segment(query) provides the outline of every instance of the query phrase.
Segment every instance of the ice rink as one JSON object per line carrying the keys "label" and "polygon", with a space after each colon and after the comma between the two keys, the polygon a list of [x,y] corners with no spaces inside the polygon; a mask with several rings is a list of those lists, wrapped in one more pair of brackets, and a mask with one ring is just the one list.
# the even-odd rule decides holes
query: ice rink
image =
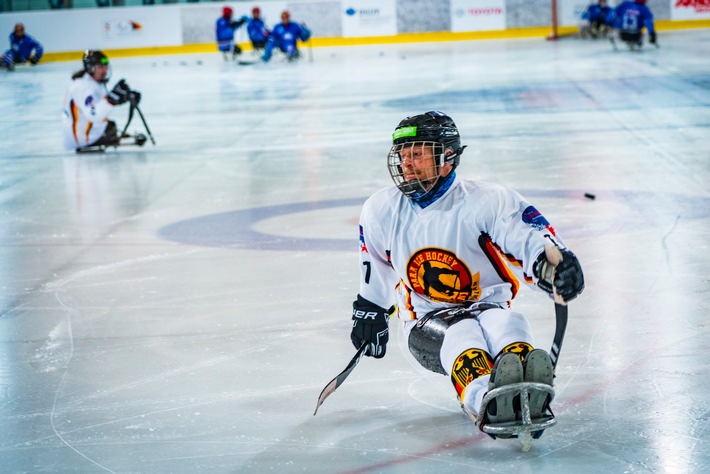
{"label": "ice rink", "polygon": [[[660,48],[614,52],[607,41],[530,39],[305,49],[302,62],[237,65],[212,54],[112,59],[111,86],[121,77],[144,95],[140,106],[157,144],[81,156],[63,150],[60,124],[63,95],[81,61],[50,63],[0,73],[0,470],[5,473],[518,473],[710,473],[710,190],[710,30],[659,32]],[[410,355],[396,319],[385,359],[364,358],[343,385],[313,414],[319,392],[355,355],[349,338],[351,304],[358,290],[358,214],[365,197],[392,183],[385,164],[392,131],[402,118],[435,108],[455,119],[467,147],[458,176],[496,182],[520,191],[550,220],[585,268],[587,289],[569,308],[570,318],[557,372],[554,410],[559,422],[524,454],[515,440],[491,440],[463,416],[449,378],[425,371]],[[553,303],[543,294],[523,287],[513,306],[531,320],[539,347],[549,349],[555,327]],[[120,129],[126,121],[127,105],[112,114]],[[144,130],[136,115],[128,131]]]}

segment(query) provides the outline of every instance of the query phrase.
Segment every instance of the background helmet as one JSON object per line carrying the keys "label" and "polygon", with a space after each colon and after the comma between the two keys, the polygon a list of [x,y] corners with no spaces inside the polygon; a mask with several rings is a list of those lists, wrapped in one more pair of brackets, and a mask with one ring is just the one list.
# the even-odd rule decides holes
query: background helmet
{"label": "background helmet", "polygon": [[[453,120],[444,113],[437,111],[430,111],[423,114],[405,118],[398,125],[392,135],[393,144],[388,155],[388,166],[392,179],[400,190],[408,197],[417,201],[427,198],[435,193],[441,183],[440,176],[440,167],[446,163],[451,163],[453,170],[458,166],[461,154],[466,147],[461,145],[459,132]],[[431,145],[434,156],[436,171],[436,182],[406,181],[403,174],[401,152],[405,146],[410,146],[421,143]]]}
{"label": "background helmet", "polygon": [[230,18],[233,14],[233,10],[231,7],[225,6],[222,11],[222,16],[225,18]]}
{"label": "background helmet", "polygon": [[259,7],[254,7],[252,10],[252,14],[255,18],[256,17],[260,15],[260,11]]}
{"label": "background helmet", "polygon": [[[85,50],[82,60],[84,67],[84,69],[88,74],[93,76],[96,66],[101,65],[109,65],[109,59],[102,51],[98,50]],[[107,82],[110,75],[111,74],[107,74],[106,79],[102,82]]]}

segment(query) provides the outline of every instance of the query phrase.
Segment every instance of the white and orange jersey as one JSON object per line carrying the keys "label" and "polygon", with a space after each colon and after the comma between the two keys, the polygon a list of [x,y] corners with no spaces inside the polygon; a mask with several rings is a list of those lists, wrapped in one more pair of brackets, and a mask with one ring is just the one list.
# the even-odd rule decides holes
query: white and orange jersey
{"label": "white and orange jersey", "polygon": [[521,280],[534,285],[533,264],[546,245],[552,244],[564,247],[554,229],[540,213],[518,193],[498,185],[456,178],[450,188],[437,200],[424,209],[406,197],[394,186],[379,191],[370,197],[363,206],[360,219],[360,256],[361,272],[359,295],[385,309],[396,303],[399,316],[406,324],[435,310],[479,302],[491,302],[507,307],[518,291]]}
{"label": "white and orange jersey", "polygon": [[67,91],[64,102],[64,114],[63,121],[64,143],[66,149],[74,149],[92,144],[102,136],[108,123],[108,117],[113,107],[106,99],[108,92],[105,84],[96,81],[89,74],[85,74],[81,77],[73,80]]}

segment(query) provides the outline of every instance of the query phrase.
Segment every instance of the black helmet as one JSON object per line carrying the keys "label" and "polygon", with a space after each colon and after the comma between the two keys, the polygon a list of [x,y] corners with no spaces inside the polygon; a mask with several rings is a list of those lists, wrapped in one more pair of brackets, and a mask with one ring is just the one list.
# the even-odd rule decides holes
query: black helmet
{"label": "black helmet", "polygon": [[[423,114],[407,117],[399,123],[392,135],[393,145],[388,155],[388,167],[393,180],[399,189],[408,197],[416,201],[425,200],[434,195],[441,184],[440,175],[440,167],[449,162],[454,170],[458,165],[465,146],[461,146],[459,132],[453,120],[444,113],[437,111],[430,111]],[[406,180],[402,168],[402,158],[401,153],[404,148],[416,145],[427,145],[431,150],[436,168],[428,177]]]}
{"label": "black helmet", "polygon": [[443,113],[438,111],[430,111],[422,114],[406,118],[399,123],[393,134],[393,144],[397,144],[428,141],[443,144],[445,156],[443,162],[451,162],[457,167],[461,154],[465,146],[461,148],[461,144],[459,132],[454,122],[450,117]]}
{"label": "black helmet", "polygon": [[[84,66],[84,70],[90,75],[93,75],[95,67],[99,65],[109,65],[109,59],[102,51],[98,50],[85,50],[82,60]],[[108,74],[107,79],[103,82],[108,82]]]}

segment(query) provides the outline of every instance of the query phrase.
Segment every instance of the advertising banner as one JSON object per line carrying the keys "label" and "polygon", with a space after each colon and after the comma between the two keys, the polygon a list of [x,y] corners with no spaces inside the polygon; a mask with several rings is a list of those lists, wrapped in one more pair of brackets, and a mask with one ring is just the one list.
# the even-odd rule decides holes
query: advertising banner
{"label": "advertising banner", "polygon": [[342,0],[341,4],[342,10],[341,12],[343,37],[349,37],[385,36],[397,34],[396,0]]}
{"label": "advertising banner", "polygon": [[490,30],[502,30],[506,29],[506,13],[505,0],[451,0],[451,27],[453,32],[477,31]]}
{"label": "advertising banner", "polygon": [[671,0],[671,19],[675,20],[710,19],[710,0]]}

